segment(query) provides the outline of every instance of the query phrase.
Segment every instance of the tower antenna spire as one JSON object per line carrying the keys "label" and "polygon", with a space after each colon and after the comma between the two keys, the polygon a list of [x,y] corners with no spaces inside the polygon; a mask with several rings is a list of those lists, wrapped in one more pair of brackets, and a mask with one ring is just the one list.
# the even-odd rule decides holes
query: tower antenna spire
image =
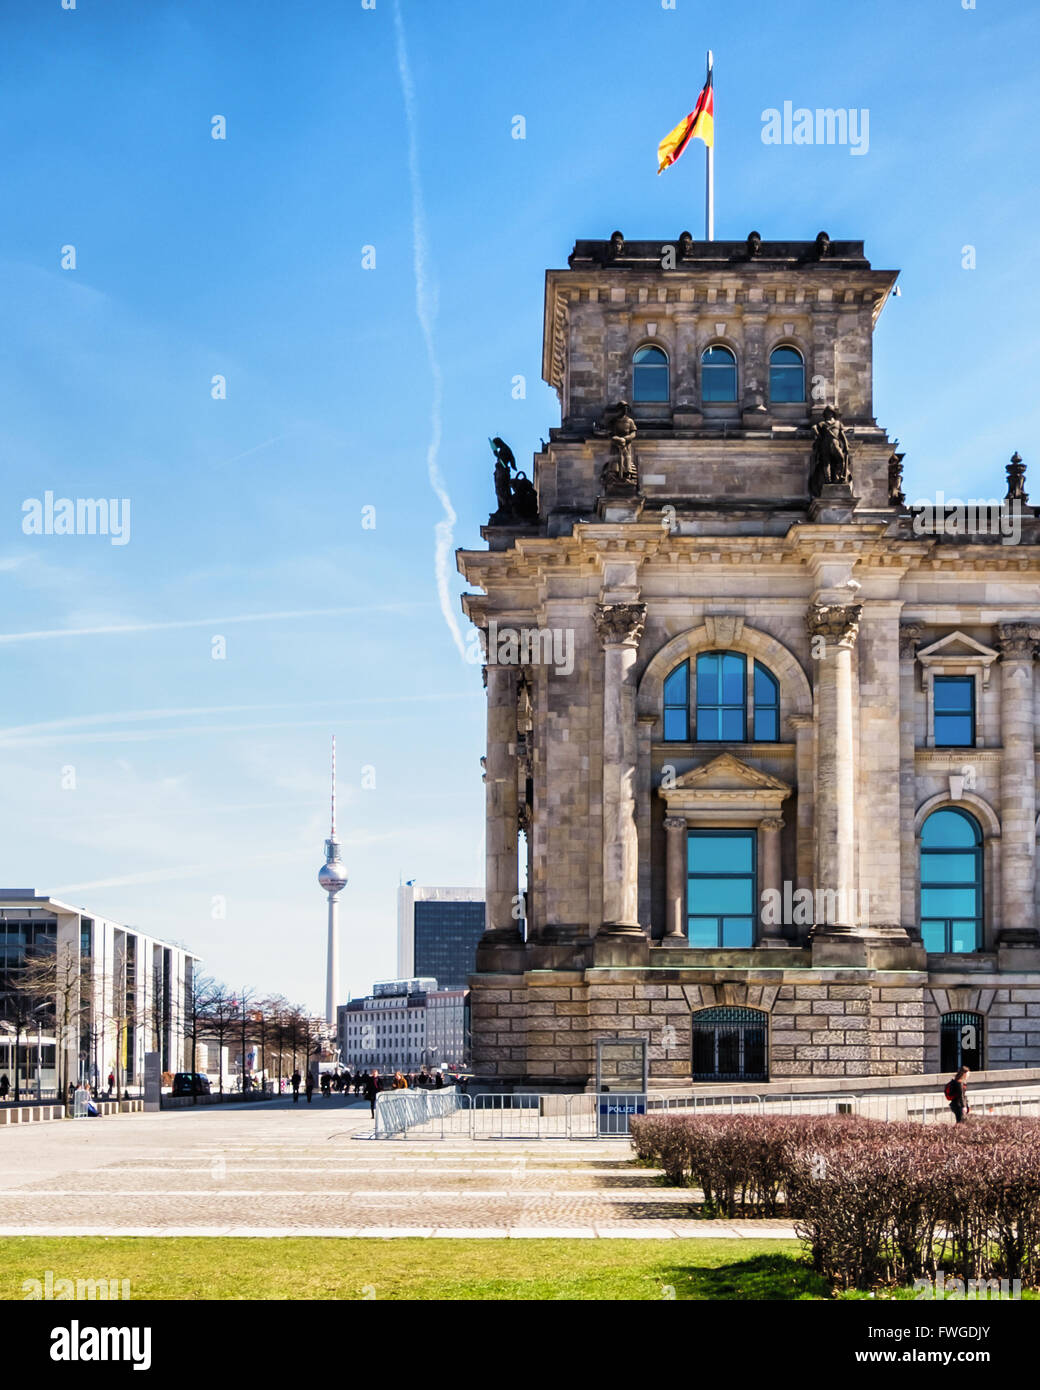
{"label": "tower antenna spire", "polygon": [[340,856],[340,848],[336,838],[336,740],[333,734],[332,741],[330,818],[330,835],[325,844],[325,861],[318,873],[319,884],[328,897],[328,934],[326,988],[326,1021],[331,1027],[336,1027],[339,998],[339,962],[338,895],[348,882],[347,873]]}
{"label": "tower antenna spire", "polygon": [[332,738],[331,771],[331,820],[330,839],[335,842],[336,834],[336,737],[333,733]]}

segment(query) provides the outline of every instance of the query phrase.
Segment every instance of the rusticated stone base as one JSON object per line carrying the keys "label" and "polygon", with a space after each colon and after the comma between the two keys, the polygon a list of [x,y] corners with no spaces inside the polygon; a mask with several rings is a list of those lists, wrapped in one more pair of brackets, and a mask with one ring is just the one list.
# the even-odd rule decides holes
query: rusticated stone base
{"label": "rusticated stone base", "polygon": [[1040,1065],[1040,981],[1008,986],[1007,978],[981,974],[969,988],[943,986],[941,977],[922,970],[718,968],[657,965],[646,967],[593,967],[475,975],[471,980],[471,1018],[474,1070],[480,1078],[535,1087],[584,1088],[595,1084],[596,1041],[603,1038],[641,1036],[647,1038],[650,1087],[686,1086],[692,1081],[692,1017],[700,1010],[726,1004],[758,1010],[767,1016],[768,1079],[831,1077],[835,1079],[916,1075],[939,1070],[939,1020],[944,1012],[971,1011],[984,1017],[985,1064],[992,1068]]}

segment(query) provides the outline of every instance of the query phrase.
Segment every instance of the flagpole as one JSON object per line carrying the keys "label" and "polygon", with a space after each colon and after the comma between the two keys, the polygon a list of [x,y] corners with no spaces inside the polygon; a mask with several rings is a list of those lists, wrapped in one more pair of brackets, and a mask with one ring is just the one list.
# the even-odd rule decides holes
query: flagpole
{"label": "flagpole", "polygon": [[[706,207],[705,211],[706,231],[706,240],[710,242],[714,241],[714,136],[711,144],[706,146]],[[707,80],[711,82],[713,70],[713,56],[710,49],[707,54]]]}

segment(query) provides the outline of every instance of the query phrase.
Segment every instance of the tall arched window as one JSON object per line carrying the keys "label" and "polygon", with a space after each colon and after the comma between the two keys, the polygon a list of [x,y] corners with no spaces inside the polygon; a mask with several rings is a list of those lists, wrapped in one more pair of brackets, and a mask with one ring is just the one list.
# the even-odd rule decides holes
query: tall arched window
{"label": "tall arched window", "polygon": [[737,401],[737,370],[735,354],[728,348],[721,345],[715,345],[706,349],[702,355],[702,401],[708,403],[731,403]]}
{"label": "tall arched window", "polygon": [[667,354],[657,346],[645,346],[638,348],[633,357],[633,372],[632,401],[638,403],[666,403],[670,400],[669,362]]}
{"label": "tall arched window", "polygon": [[720,651],[703,652],[696,657],[691,682],[691,663],[685,660],[669,674],[663,684],[663,711],[664,741],[672,742],[778,742],[780,737],[780,693],[778,681],[768,669],[757,661],[749,662],[742,653]]}
{"label": "tall arched window", "polygon": [[944,808],[934,812],[924,823],[921,834],[920,874],[921,886],[920,907],[922,938],[926,951],[934,953],[970,953],[981,949],[983,913],[982,839],[980,827],[974,817],[960,809]]}
{"label": "tall arched window", "polygon": [[800,352],[793,347],[785,345],[775,348],[770,355],[770,400],[774,403],[803,403],[805,399],[805,374],[804,361]]}

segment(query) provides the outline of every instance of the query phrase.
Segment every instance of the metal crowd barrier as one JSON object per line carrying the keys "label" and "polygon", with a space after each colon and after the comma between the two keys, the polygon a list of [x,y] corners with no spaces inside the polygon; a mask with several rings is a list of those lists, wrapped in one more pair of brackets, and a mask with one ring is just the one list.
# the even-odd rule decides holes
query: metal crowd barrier
{"label": "metal crowd barrier", "polygon": [[[880,1120],[952,1124],[953,1118],[943,1094],[880,1095],[772,1096],[747,1093],[732,1095],[619,1091],[572,1094],[526,1092],[466,1094],[448,1087],[439,1091],[413,1090],[382,1092],[377,1098],[374,1138],[515,1140],[528,1139],[590,1139],[628,1136],[630,1117],[650,1113],[818,1115],[852,1114]],[[1040,1118],[1040,1091],[969,1091],[969,1104],[975,1117],[994,1115]]]}

